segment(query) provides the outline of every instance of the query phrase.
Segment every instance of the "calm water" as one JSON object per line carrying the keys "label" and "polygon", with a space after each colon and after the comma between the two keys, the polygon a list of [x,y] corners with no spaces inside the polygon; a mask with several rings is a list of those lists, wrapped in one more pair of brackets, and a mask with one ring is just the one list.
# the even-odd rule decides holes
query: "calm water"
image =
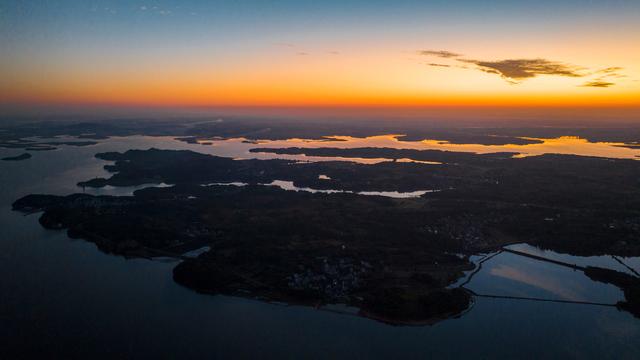
{"label": "calm water", "polygon": [[[470,152],[482,154],[500,152],[509,152],[516,153],[515,157],[523,157],[540,155],[549,153],[631,159],[638,159],[640,155],[640,149],[624,147],[625,143],[601,142],[591,142],[582,138],[570,136],[549,139],[535,138],[525,138],[539,141],[539,143],[520,145],[513,144],[499,145],[464,144],[453,144],[446,141],[434,140],[410,141],[403,141],[400,135],[382,135],[362,138],[347,136],[331,136],[324,140],[295,139],[281,140],[263,140],[256,142],[248,142],[241,138],[224,140],[202,140],[203,146],[214,147],[216,151],[224,156],[243,158],[249,157],[268,158],[273,157],[273,154],[257,154],[247,152],[252,148],[284,148],[288,147],[311,148],[339,148],[343,149],[367,147],[383,147],[401,149],[430,150],[439,150],[463,152]],[[315,161],[328,158],[282,155],[277,156],[286,158]],[[365,163],[373,163],[390,160],[385,158],[374,159],[348,158],[349,160]],[[436,162],[422,162],[429,164],[439,164]],[[343,160],[346,158],[330,158],[336,160]],[[416,161],[409,159],[401,159],[401,161]]]}
{"label": "calm water", "polygon": [[[260,185],[277,187],[281,189],[289,191],[332,194],[339,193],[354,193],[353,191],[340,190],[334,189],[324,190],[307,187],[301,187],[295,186],[293,181],[275,180],[267,184],[260,184]],[[356,192],[355,194],[367,196],[381,196],[395,198],[418,198],[426,194],[427,194],[438,190],[423,190],[419,191],[406,192],[390,191],[366,191]],[[236,182],[231,182],[227,183],[218,183],[202,184],[202,186],[222,185],[223,186],[245,186],[249,185],[248,183]],[[143,185],[138,187],[141,188],[145,186]],[[321,180],[323,175],[320,175]]]}
{"label": "calm water", "polygon": [[[232,357],[253,358],[273,357],[296,358],[382,358],[469,357],[637,359],[640,353],[640,320],[608,307],[480,298],[464,316],[423,327],[396,327],[357,317],[297,306],[285,306],[232,297],[200,295],[177,285],[171,280],[172,261],[129,260],[101,253],[92,244],[68,238],[64,232],[44,230],[37,222],[38,215],[24,216],[9,209],[13,200],[30,193],[66,194],[81,191],[74,185],[78,181],[104,175],[103,162],[92,157],[100,151],[122,151],[131,148],[188,148],[215,154],[215,146],[190,145],[161,138],[132,137],[112,139],[95,146],[79,148],[65,147],[55,151],[32,152],[34,158],[20,162],[0,162],[0,272],[4,275],[0,281],[0,359],[47,354],[49,358],[71,357],[172,358]],[[621,298],[621,292],[613,286],[592,282],[580,273],[510,254],[503,253],[484,263],[482,269],[468,285],[478,293],[606,302],[614,302]],[[610,257],[583,258],[546,252],[542,255],[574,263],[599,265],[624,270]],[[119,195],[130,193],[131,189],[106,188],[99,191]],[[22,151],[0,149],[0,157],[16,155]],[[624,260],[638,269],[640,261],[636,258]],[[519,245],[520,251],[539,252],[536,248]]]}

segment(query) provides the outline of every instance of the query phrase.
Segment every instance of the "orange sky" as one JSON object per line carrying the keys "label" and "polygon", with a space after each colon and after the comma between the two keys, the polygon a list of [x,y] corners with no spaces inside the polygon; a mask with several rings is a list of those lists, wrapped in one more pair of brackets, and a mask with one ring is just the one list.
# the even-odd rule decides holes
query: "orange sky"
{"label": "orange sky", "polygon": [[[339,23],[335,29],[314,23],[298,30],[298,24],[279,29],[267,21],[268,28],[244,33],[209,33],[207,21],[197,27],[186,20],[166,17],[148,20],[156,28],[153,34],[137,20],[109,32],[104,29],[96,29],[83,33],[69,20],[58,19],[55,23],[38,23],[39,30],[53,35],[46,42],[32,34],[28,36],[13,28],[13,34],[1,39],[9,51],[0,56],[0,104],[89,104],[159,106],[545,106],[640,106],[640,25],[633,22],[634,16],[619,17],[618,26],[613,28],[593,28],[594,13],[562,22],[550,22],[544,27],[520,27],[512,20],[494,25],[466,13],[467,18],[477,22],[477,33],[445,23],[412,21],[395,23],[386,30],[356,22]],[[574,73],[570,76],[537,68],[522,68],[522,63],[503,63],[510,60],[540,62],[536,65],[568,66]],[[130,13],[123,21],[118,11],[105,22],[104,27],[133,19]],[[437,51],[454,52],[456,56],[438,56]],[[532,71],[531,75],[517,77],[517,71]],[[477,64],[491,63],[488,68]],[[436,54],[420,54],[425,50]],[[604,69],[616,69],[607,74]],[[24,28],[25,34],[34,29]]]}

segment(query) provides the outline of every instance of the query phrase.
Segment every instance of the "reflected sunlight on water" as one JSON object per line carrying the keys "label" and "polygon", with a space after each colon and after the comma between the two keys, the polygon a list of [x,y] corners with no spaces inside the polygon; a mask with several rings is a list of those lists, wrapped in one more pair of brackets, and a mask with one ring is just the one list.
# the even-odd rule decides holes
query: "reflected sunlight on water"
{"label": "reflected sunlight on water", "polygon": [[[469,152],[481,154],[503,152],[516,153],[516,158],[549,154],[558,154],[588,156],[625,159],[638,159],[640,155],[640,149],[625,147],[625,143],[605,142],[592,142],[583,138],[572,136],[564,136],[556,138],[531,138],[523,137],[523,139],[540,141],[539,143],[525,144],[486,145],[480,144],[457,144],[439,140],[402,141],[402,135],[391,134],[361,138],[348,136],[328,136],[322,140],[303,139],[295,138],[284,140],[271,140],[249,141],[243,138],[236,138],[224,140],[216,139],[204,139],[199,141],[201,144],[214,147],[223,156],[231,156],[237,158],[281,158],[310,161],[327,160],[347,160],[365,163],[375,163],[391,159],[374,159],[323,157],[312,156],[256,153],[248,153],[251,148],[287,148],[291,147],[306,148],[329,148],[348,149],[370,147],[421,150],[436,150],[462,152]],[[402,159],[403,163],[412,159]]]}

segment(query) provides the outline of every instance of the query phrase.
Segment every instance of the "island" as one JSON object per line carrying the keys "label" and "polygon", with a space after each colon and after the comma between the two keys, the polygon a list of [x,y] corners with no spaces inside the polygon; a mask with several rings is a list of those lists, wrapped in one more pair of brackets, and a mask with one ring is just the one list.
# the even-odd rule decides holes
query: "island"
{"label": "island", "polygon": [[24,153],[19,155],[11,157],[5,157],[0,160],[7,161],[21,161],[29,159],[33,156],[32,155],[28,153]]}
{"label": "island", "polygon": [[[444,161],[437,165],[391,161],[370,165],[336,161],[307,163],[285,160],[236,160],[188,151],[148,149],[96,154],[113,175],[81,182],[83,187],[124,186],[166,182],[171,187],[151,187],[136,191],[133,196],[51,195],[29,195],[17,200],[12,208],[25,213],[42,212],[39,222],[48,229],[66,229],[70,237],[92,241],[104,252],[131,257],[169,256],[183,260],[173,270],[174,281],[202,293],[233,295],[271,301],[314,306],[337,303],[357,307],[360,315],[394,324],[429,324],[464,313],[473,303],[474,292],[453,284],[475,267],[470,258],[474,255],[493,252],[513,243],[528,243],[545,249],[585,256],[607,254],[637,257],[640,253],[640,165],[637,161],[560,155],[514,158],[509,154],[429,153],[428,158]],[[593,280],[610,283],[621,288],[626,296],[617,306],[640,317],[640,278],[613,270],[589,267],[578,269]],[[341,192],[288,191],[269,184],[282,179],[306,188],[360,191],[394,191],[437,190],[415,198],[396,198]],[[184,255],[202,249],[196,257]]]}

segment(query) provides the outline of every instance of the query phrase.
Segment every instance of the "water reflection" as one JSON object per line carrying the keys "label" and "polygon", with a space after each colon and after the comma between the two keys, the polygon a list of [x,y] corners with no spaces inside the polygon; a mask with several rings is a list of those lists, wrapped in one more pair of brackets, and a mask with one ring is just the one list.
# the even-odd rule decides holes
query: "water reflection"
{"label": "water reflection", "polygon": [[[501,252],[482,263],[482,270],[476,273],[469,272],[468,276],[473,276],[466,287],[480,294],[504,296],[512,296],[556,300],[582,301],[613,304],[624,299],[624,294],[619,288],[613,285],[594,281],[581,272],[560,265],[521,256],[511,253]],[[579,264],[583,266],[596,266],[617,270],[621,270],[618,263],[614,261],[607,261],[602,257],[581,257],[562,254],[551,251],[542,251],[532,246],[523,244],[509,246],[508,248],[541,256],[548,259],[558,260],[571,264]],[[626,259],[636,261],[640,259],[636,257]],[[481,258],[476,258],[471,260],[478,262]],[[459,280],[458,285],[465,282]]]}
{"label": "water reflection", "polygon": [[[289,191],[330,194],[343,193],[355,194],[369,196],[379,196],[395,198],[417,198],[427,193],[431,193],[439,190],[424,190],[408,192],[388,191],[365,191],[357,192],[344,190],[324,189],[315,189],[308,187],[301,187],[295,186],[293,181],[275,180],[267,184],[257,184],[264,186],[273,186]],[[217,182],[215,183],[202,184],[201,186],[245,186],[249,185],[248,183],[238,182],[221,183]]]}
{"label": "water reflection", "polygon": [[582,296],[576,291],[569,286],[567,286],[567,282],[556,278],[553,278],[507,265],[501,263],[500,265],[494,266],[489,270],[490,275],[496,277],[513,281],[536,288],[546,291],[561,299],[575,301],[586,301],[585,297]]}
{"label": "water reflection", "polygon": [[[517,153],[516,157],[523,157],[547,154],[559,154],[629,159],[635,159],[640,157],[640,149],[625,147],[625,143],[605,142],[591,142],[586,139],[573,136],[564,136],[556,138],[526,138],[540,141],[539,143],[525,144],[488,145],[476,144],[454,144],[447,141],[435,140],[409,141],[403,141],[400,135],[392,134],[360,138],[348,136],[329,136],[324,140],[315,140],[294,138],[285,140],[261,140],[257,142],[248,142],[243,138],[223,140],[217,139],[200,141],[215,148],[223,156],[239,157],[272,158],[275,154],[249,154],[249,148],[285,148],[289,147],[310,148],[335,148],[344,149],[370,147],[423,150],[436,150],[477,153],[482,154],[501,152]],[[276,157],[289,159],[313,161],[325,160],[343,160],[348,159],[359,162],[373,163],[392,159],[358,159],[327,157],[318,157],[298,155],[287,155],[281,154]],[[402,161],[416,161],[411,159],[402,159]]]}
{"label": "water reflection", "polygon": [[[422,161],[409,158],[392,159],[382,158],[334,157],[249,152],[255,148],[332,148],[345,149],[371,147],[420,150],[434,150],[464,152],[483,154],[501,152],[515,153],[517,158],[547,154],[559,154],[628,159],[640,159],[640,149],[625,147],[625,143],[605,142],[591,142],[586,139],[573,136],[566,136],[555,138],[524,138],[537,140],[541,143],[525,144],[488,145],[476,144],[455,144],[439,140],[403,141],[402,135],[391,134],[361,138],[348,136],[329,136],[320,140],[294,138],[285,140],[248,140],[244,138],[221,139],[217,138],[198,140],[198,143],[187,143],[171,137],[132,136],[126,137],[113,137],[107,140],[100,140],[98,144],[88,148],[101,151],[106,141],[115,146],[129,144],[130,148],[141,149],[155,148],[188,150],[237,159],[284,159],[304,162],[327,161],[348,161],[366,164],[373,164],[389,161],[421,163],[427,165],[437,165],[442,163],[431,161]],[[18,155],[24,151],[17,149],[5,149],[10,156]],[[64,141],[72,141],[74,137],[63,137]],[[60,144],[59,149],[69,147]],[[129,149],[123,147],[122,152]]]}
{"label": "water reflection", "polygon": [[[618,257],[623,263],[619,262],[616,258],[610,255],[585,257],[566,254],[561,254],[553,251],[540,249],[536,247],[526,244],[515,244],[507,247],[507,248],[538,256],[586,267],[587,266],[602,267],[634,275],[634,271],[640,271],[640,257]],[[633,271],[628,268],[631,267]]]}

